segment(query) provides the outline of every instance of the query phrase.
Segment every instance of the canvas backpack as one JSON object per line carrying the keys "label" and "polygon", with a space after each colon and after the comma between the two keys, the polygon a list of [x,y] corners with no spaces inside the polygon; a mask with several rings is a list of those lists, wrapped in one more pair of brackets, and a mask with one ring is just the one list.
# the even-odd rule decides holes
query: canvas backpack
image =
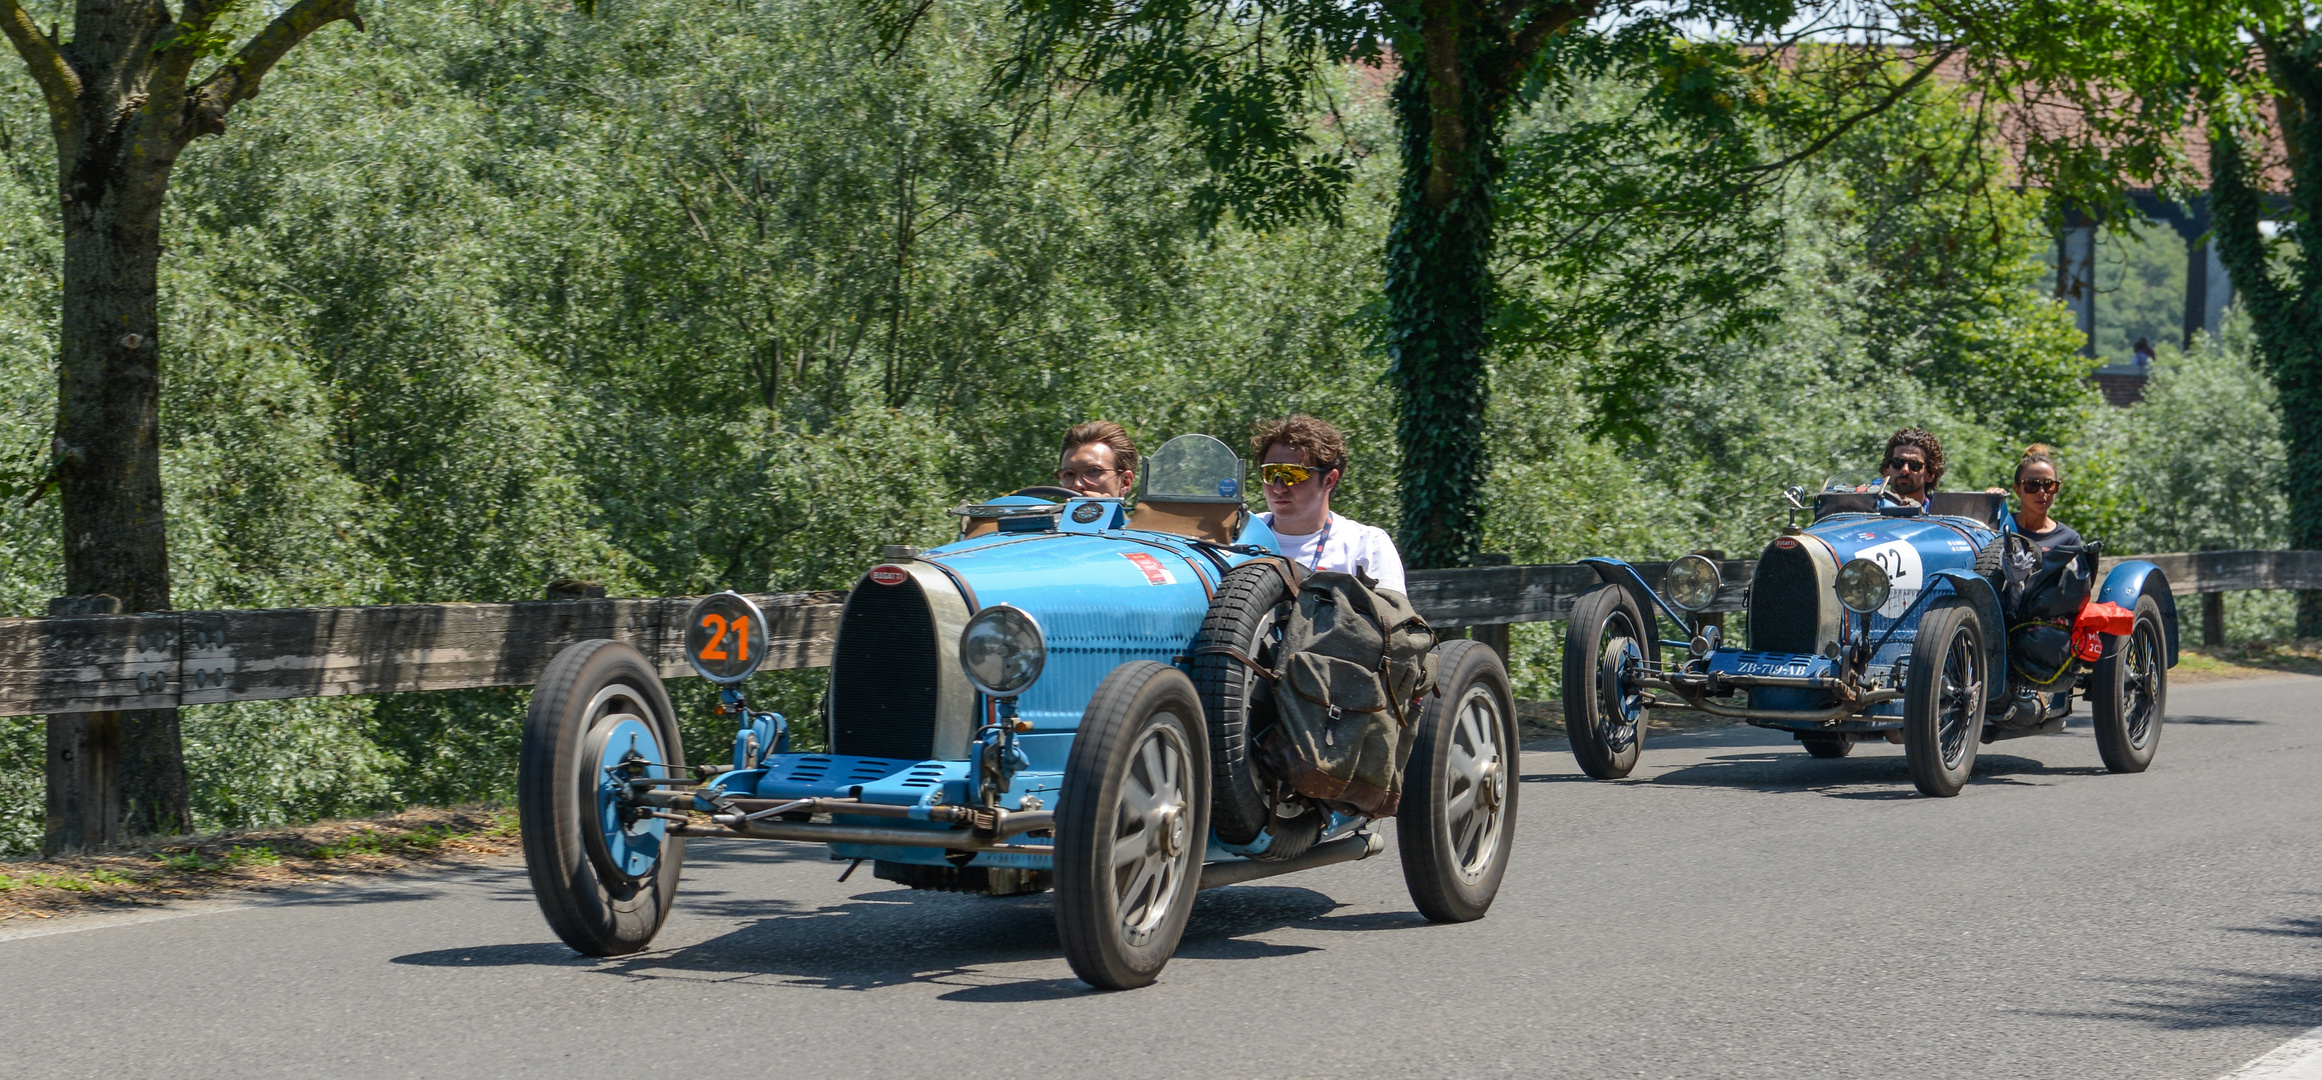
{"label": "canvas backpack", "polygon": [[1278,720],[1261,742],[1261,760],[1274,776],[1300,795],[1371,817],[1391,816],[1399,806],[1403,771],[1415,740],[1421,696],[1434,688],[1436,636],[1401,593],[1378,591],[1375,581],[1359,573],[1319,572],[1306,576],[1298,588],[1277,654],[1281,664],[1271,675]]}

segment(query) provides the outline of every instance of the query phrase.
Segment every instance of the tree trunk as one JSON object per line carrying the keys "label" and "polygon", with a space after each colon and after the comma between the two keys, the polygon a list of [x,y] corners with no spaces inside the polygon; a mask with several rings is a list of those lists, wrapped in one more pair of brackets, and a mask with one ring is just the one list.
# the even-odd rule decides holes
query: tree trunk
{"label": "tree trunk", "polygon": [[1397,210],[1385,246],[1389,374],[1398,391],[1397,425],[1401,500],[1400,539],[1404,561],[1414,568],[1468,566],[1481,545],[1482,487],[1487,471],[1484,424],[1489,385],[1485,359],[1493,290],[1490,264],[1495,226],[1492,190],[1501,166],[1499,134],[1485,80],[1476,77],[1476,10],[1468,0],[1429,0],[1424,9],[1423,50],[1403,67],[1393,93],[1404,158]]}
{"label": "tree trunk", "polygon": [[[64,250],[57,423],[52,449],[59,487],[67,593],[75,595],[111,594],[129,611],[168,610],[171,602],[159,456],[158,265],[162,206],[177,145],[140,137],[121,118],[135,103],[87,101],[81,130],[90,134],[59,150]],[[51,771],[50,817],[43,846],[52,851],[104,846],[127,836],[189,832],[190,815],[177,710],[140,710],[89,716],[51,717],[51,748],[111,746],[110,757],[119,774],[112,783],[79,782]],[[81,812],[59,814],[60,785],[79,791]],[[99,809],[85,799],[102,792],[112,805]]]}

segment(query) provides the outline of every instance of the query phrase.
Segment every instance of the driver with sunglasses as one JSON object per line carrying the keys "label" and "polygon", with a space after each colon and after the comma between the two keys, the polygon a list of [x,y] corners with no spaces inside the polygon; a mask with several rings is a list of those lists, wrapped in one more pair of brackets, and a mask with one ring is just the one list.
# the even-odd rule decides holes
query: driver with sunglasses
{"label": "driver with sunglasses", "polygon": [[1335,514],[1329,505],[1349,459],[1345,437],[1330,424],[1310,416],[1296,415],[1256,424],[1249,444],[1260,462],[1259,471],[1268,512],[1261,515],[1277,537],[1282,553],[1312,571],[1361,572],[1374,580],[1380,590],[1406,591],[1404,566],[1391,537],[1385,531]]}
{"label": "driver with sunglasses", "polygon": [[1915,427],[1897,430],[1888,440],[1881,472],[1886,481],[1885,493],[1899,502],[1907,504],[1922,504],[1939,483],[1945,471],[1944,454],[1939,440],[1930,432]]}

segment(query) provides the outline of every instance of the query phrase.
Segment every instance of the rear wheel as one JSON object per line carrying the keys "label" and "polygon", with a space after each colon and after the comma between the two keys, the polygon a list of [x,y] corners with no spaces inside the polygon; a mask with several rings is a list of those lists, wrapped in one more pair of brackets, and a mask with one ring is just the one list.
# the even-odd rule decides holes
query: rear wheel
{"label": "rear wheel", "polygon": [[663,923],[672,904],[682,865],[683,838],[667,836],[666,820],[642,816],[624,799],[624,776],[664,777],[684,762],[673,710],[657,672],[636,649],[618,642],[597,639],[570,646],[551,662],[532,695],[520,752],[518,803],[527,870],[538,902],[552,930],[571,947],[590,957],[620,955],[644,949]]}
{"label": "rear wheel", "polygon": [[1190,679],[1175,668],[1148,660],[1118,666],[1102,681],[1086,709],[1072,746],[1056,816],[1055,908],[1059,937],[1076,976],[1101,989],[1128,989],[1152,983],[1174,953],[1192,908],[1209,828],[1208,766],[1199,699]]}
{"label": "rear wheel", "polygon": [[1488,910],[1503,879],[1511,849],[1516,810],[1515,770],[1519,748],[1510,680],[1494,651],[1474,641],[1454,640],[1437,649],[1440,695],[1429,695],[1407,768],[1404,796],[1397,818],[1398,842],[1406,884],[1415,905],[1430,922],[1462,922],[1481,918]]}
{"label": "rear wheel", "polygon": [[1290,598],[1290,587],[1273,565],[1249,562],[1225,574],[1194,642],[1191,674],[1201,702],[1212,769],[1211,817],[1218,839],[1231,844],[1249,844],[1272,825],[1277,833],[1266,854],[1289,850],[1284,838],[1298,835],[1291,822],[1277,820],[1269,786],[1256,761],[1256,735],[1274,721],[1271,687],[1257,669],[1277,666],[1284,606]]}
{"label": "rear wheel", "polygon": [[1629,775],[1637,762],[1649,716],[1641,691],[1624,685],[1623,673],[1641,664],[1647,654],[1647,634],[1654,632],[1624,588],[1602,583],[1583,594],[1574,604],[1569,617],[1563,663],[1564,720],[1573,754],[1585,773],[1595,779],[1617,779]]}
{"label": "rear wheel", "polygon": [[1799,740],[1811,757],[1819,759],[1838,759],[1847,757],[1854,748],[1854,741],[1842,736],[1810,736]]}
{"label": "rear wheel", "polygon": [[1919,624],[1905,690],[1904,744],[1906,758],[1914,783],[1923,794],[1939,797],[1956,796],[1970,776],[1981,739],[1986,679],[1980,620],[1966,600],[1950,596],[1933,602]]}
{"label": "rear wheel", "polygon": [[2106,652],[2095,664],[2090,690],[2093,723],[2101,758],[2109,771],[2122,773],[2143,772],[2155,756],[2164,720],[2167,678],[2165,637],[2158,603],[2147,595],[2136,600],[2134,625],[2130,635],[2107,642]]}

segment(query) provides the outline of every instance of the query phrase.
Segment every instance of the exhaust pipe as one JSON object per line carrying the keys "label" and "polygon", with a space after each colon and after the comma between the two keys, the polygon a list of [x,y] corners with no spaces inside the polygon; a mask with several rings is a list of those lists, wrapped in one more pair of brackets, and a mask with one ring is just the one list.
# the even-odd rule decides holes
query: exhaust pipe
{"label": "exhaust pipe", "polygon": [[1383,835],[1373,833],[1346,837],[1316,846],[1300,856],[1282,861],[1249,860],[1208,864],[1202,868],[1199,887],[1205,890],[1318,867],[1364,859],[1383,851]]}

